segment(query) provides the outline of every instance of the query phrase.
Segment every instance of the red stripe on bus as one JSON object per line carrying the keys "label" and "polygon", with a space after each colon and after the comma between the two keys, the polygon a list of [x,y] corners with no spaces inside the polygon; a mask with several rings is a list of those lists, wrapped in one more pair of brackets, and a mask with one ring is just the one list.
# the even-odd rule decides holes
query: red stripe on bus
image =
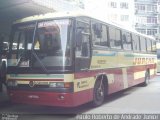
{"label": "red stripe on bus", "polygon": [[75,73],[75,79],[77,79],[89,77],[96,77],[98,73],[99,74],[105,74],[103,73],[108,74],[122,74],[122,69],[118,68],[114,68],[116,69],[112,69],[100,70],[92,70],[81,72]]}
{"label": "red stripe on bus", "polygon": [[150,64],[152,65],[148,65],[136,66],[129,67],[128,66],[127,71],[132,72],[137,72],[144,71],[149,68],[150,69],[155,69],[156,67],[156,65],[154,64]]}

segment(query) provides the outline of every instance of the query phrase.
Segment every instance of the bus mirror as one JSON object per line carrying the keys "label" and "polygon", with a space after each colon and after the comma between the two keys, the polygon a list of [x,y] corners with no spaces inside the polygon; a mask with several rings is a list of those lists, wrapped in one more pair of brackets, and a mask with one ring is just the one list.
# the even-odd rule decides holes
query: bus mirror
{"label": "bus mirror", "polygon": [[102,25],[100,24],[95,24],[93,25],[94,33],[95,35],[96,33],[97,38],[101,38],[102,36]]}
{"label": "bus mirror", "polygon": [[9,45],[8,42],[3,42],[2,55],[4,57],[6,57],[9,49]]}

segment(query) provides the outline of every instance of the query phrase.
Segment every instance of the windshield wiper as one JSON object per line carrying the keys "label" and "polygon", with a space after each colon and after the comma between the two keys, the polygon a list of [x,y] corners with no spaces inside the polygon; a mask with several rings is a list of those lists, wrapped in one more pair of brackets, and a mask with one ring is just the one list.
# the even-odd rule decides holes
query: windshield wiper
{"label": "windshield wiper", "polygon": [[29,61],[28,60],[27,56],[26,58],[27,54],[25,50],[20,56],[20,58],[19,58],[16,66],[21,66],[19,65],[23,62]]}
{"label": "windshield wiper", "polygon": [[38,24],[38,23],[37,21],[34,29],[33,37],[32,44],[31,52],[32,54],[35,58],[40,64],[40,66],[41,66],[43,71],[46,73],[48,73],[48,70],[46,68],[37,55],[34,50],[34,46],[36,33],[37,28]]}

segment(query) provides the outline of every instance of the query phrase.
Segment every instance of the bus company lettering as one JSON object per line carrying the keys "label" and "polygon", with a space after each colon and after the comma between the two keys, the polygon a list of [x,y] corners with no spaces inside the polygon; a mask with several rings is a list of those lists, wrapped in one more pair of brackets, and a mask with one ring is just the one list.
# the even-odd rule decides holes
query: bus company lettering
{"label": "bus company lettering", "polygon": [[98,60],[97,63],[100,64],[106,64],[106,60]]}
{"label": "bus company lettering", "polygon": [[81,81],[77,83],[77,87],[80,88],[88,87],[89,85],[90,84],[86,81]]}
{"label": "bus company lettering", "polygon": [[135,58],[133,62],[134,65],[147,64],[154,64],[154,58]]}

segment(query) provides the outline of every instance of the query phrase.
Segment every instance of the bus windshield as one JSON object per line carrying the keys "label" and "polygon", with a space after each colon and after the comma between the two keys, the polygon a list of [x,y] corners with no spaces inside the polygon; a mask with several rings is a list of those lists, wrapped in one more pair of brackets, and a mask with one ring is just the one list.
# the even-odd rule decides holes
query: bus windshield
{"label": "bus windshield", "polygon": [[[70,66],[71,64],[70,35],[71,24],[71,20],[69,19],[62,19],[60,20],[56,20],[42,21],[37,23],[37,27],[35,23],[34,23],[19,25],[15,26],[14,31],[13,39],[12,43],[12,47],[10,51],[11,59],[10,57],[9,62],[8,66],[29,67],[41,67],[41,65],[45,66],[46,68],[48,67],[61,66]],[[36,57],[34,55],[35,53]],[[34,33],[35,30],[35,35]]]}

